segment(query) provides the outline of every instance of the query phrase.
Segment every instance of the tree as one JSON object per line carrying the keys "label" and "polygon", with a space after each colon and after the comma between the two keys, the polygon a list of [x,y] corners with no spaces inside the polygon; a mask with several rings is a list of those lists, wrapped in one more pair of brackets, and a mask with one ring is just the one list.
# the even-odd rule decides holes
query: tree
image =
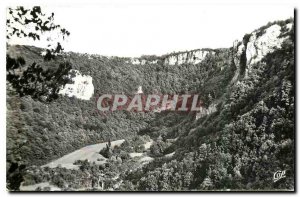
{"label": "tree", "polygon": [[[20,96],[24,96],[29,95],[33,98],[42,101],[51,101],[57,98],[60,88],[70,81],[69,75],[68,74],[72,67],[69,62],[63,62],[59,64],[59,65],[57,70],[46,70],[39,65],[34,63],[30,66],[20,75],[15,74],[14,69],[12,74],[11,69],[8,71],[7,80],[11,83],[13,87]],[[25,64],[25,62],[21,57],[16,60],[7,55],[7,67],[9,68],[17,68]]]}
{"label": "tree", "polygon": [[110,158],[112,156],[113,152],[111,145],[111,143],[110,138],[108,142],[109,143],[107,143],[105,148],[101,149],[99,153],[100,154],[106,158]]}
{"label": "tree", "polygon": [[[62,58],[59,59],[55,56],[62,51],[62,46],[58,43],[56,47],[54,47],[49,43],[48,55],[45,59],[44,65],[40,65],[35,62],[31,64],[26,64],[26,59],[23,57],[11,57],[8,53],[6,58],[7,84],[8,96],[20,100],[18,96],[24,96],[28,95],[43,102],[49,102],[57,98],[58,98],[58,90],[68,82],[69,72],[71,69],[71,64]],[[36,6],[30,9],[26,9],[21,6],[14,8],[8,8],[7,12],[6,33],[7,42],[16,37],[20,39],[29,38],[35,41],[40,40],[43,33],[48,32],[58,31],[60,35],[63,39],[71,34],[66,29],[62,28],[58,25],[54,24],[54,12],[49,17],[44,14],[39,6]],[[21,148],[27,143],[27,139],[22,139],[24,127],[24,125],[18,123],[18,121],[22,121],[22,117],[17,115],[8,113],[13,116],[7,120],[7,147],[9,147],[7,154],[7,188],[10,190],[19,190],[20,184],[22,181],[26,166],[24,160],[19,153]]]}
{"label": "tree", "polygon": [[[42,12],[41,6],[35,6],[30,9],[27,9],[22,6],[19,6],[15,8],[8,8],[7,13],[7,18],[6,25],[7,23],[6,34],[6,38],[9,40],[15,37],[22,38],[30,38],[34,40],[40,40],[42,37],[42,35],[48,32],[55,32],[61,36],[64,39],[71,34],[69,31],[54,23],[54,12],[49,16]],[[56,53],[61,52],[63,48],[58,41],[56,46],[52,43],[49,42],[47,52],[44,59],[50,60],[54,58]],[[50,37],[46,37],[47,41],[54,40]]]}
{"label": "tree", "polygon": [[[6,66],[7,74],[7,79],[19,94],[21,96],[29,95],[41,101],[51,101],[54,99],[58,98],[58,93],[59,89],[69,82],[69,73],[72,67],[70,63],[61,58],[57,59],[56,57],[63,49],[59,41],[54,49],[51,43],[49,43],[46,55],[44,57],[44,61],[56,60],[49,63],[45,63],[44,65],[40,65],[34,62],[30,65],[26,65],[26,60],[22,57],[11,57],[7,53],[7,62]],[[70,32],[54,23],[54,12],[49,17],[44,14],[39,6],[36,6],[30,9],[26,9],[21,6],[14,9],[12,8],[8,8],[7,25],[6,35],[8,42],[15,37],[22,38],[30,38],[34,40],[41,40],[41,35],[47,32],[51,32],[58,31],[59,35],[65,40],[65,37],[70,35]],[[17,68],[20,72],[15,72]],[[47,40],[51,40],[51,38],[47,38]],[[50,69],[53,67],[57,69]]]}

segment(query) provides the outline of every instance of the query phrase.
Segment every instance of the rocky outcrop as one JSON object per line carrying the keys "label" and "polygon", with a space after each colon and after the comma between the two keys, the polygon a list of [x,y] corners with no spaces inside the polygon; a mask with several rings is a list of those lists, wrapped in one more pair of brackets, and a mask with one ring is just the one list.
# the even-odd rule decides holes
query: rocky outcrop
{"label": "rocky outcrop", "polygon": [[252,70],[252,66],[262,60],[264,56],[265,56],[269,53],[273,52],[276,48],[280,48],[282,43],[288,37],[281,37],[282,29],[285,28],[289,31],[292,27],[292,23],[288,23],[283,27],[277,24],[274,24],[266,28],[257,30],[249,34],[244,37],[243,41],[235,41],[233,45],[233,61],[236,67],[236,71],[234,76],[231,82],[235,82],[240,74],[244,74],[246,78]]}
{"label": "rocky outcrop", "polygon": [[265,29],[263,34],[259,36],[257,31],[252,33],[248,43],[247,42],[246,54],[247,62],[246,66],[245,75],[247,77],[249,72],[251,72],[251,69],[252,65],[262,60],[263,57],[269,53],[274,51],[274,49],[279,48],[280,48],[282,43],[286,38],[284,37],[280,38],[281,30],[281,26],[275,24]]}
{"label": "rocky outcrop", "polygon": [[130,63],[129,62],[135,65],[139,65],[140,63],[140,65],[151,64],[155,64],[159,61],[157,59],[155,60],[148,60],[141,58],[130,58],[130,61],[127,60],[126,63]]}
{"label": "rocky outcrop", "polygon": [[142,86],[139,86],[137,92],[134,94],[143,94]]}
{"label": "rocky outcrop", "polygon": [[241,71],[241,58],[245,50],[245,45],[240,42],[237,40],[233,43],[233,61],[236,67],[236,71],[234,77],[232,78],[232,82],[235,82],[238,78],[239,75]]}
{"label": "rocky outcrop", "polygon": [[152,60],[147,59],[143,59],[143,57],[137,58],[130,58],[130,61],[127,61],[128,64],[129,62],[135,65],[156,64],[157,64],[160,59],[162,61],[164,65],[180,65],[185,63],[190,64],[197,64],[204,60],[207,55],[210,54],[214,54],[215,52],[211,50],[197,49],[199,50],[195,50],[183,52],[179,52],[162,56],[161,57],[157,57],[157,59],[150,59]]}
{"label": "rocky outcrop", "polygon": [[197,64],[204,60],[204,58],[208,55],[206,54],[213,53],[211,54],[215,53],[212,51],[204,50],[198,49],[200,50],[195,50],[191,51],[178,53],[169,55],[164,59],[164,64],[173,65],[178,65],[186,63],[195,64]]}
{"label": "rocky outcrop", "polygon": [[69,97],[73,97],[73,96],[79,99],[85,100],[89,100],[92,96],[94,93],[94,87],[92,81],[92,76],[82,75],[79,71],[75,70],[70,71],[75,73],[75,75],[72,79],[73,83],[71,84],[66,84],[59,92],[59,94],[65,95]]}

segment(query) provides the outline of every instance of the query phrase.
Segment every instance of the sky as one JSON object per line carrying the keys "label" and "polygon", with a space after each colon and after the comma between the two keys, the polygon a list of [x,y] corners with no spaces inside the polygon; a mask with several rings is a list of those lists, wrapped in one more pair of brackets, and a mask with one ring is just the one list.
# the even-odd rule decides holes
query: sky
{"label": "sky", "polygon": [[[293,7],[286,5],[281,5],[277,4],[273,5],[267,4],[260,5],[254,4],[241,5],[237,4],[228,5],[221,5],[200,4],[193,1],[193,3],[155,3],[141,4],[137,3],[125,4],[116,4],[112,3],[88,5],[81,4],[72,6],[66,5],[41,7],[48,13],[55,12],[55,22],[69,30],[71,34],[67,41],[63,45],[66,51],[96,54],[111,56],[136,57],[143,55],[160,55],[177,51],[191,50],[201,48],[218,48],[231,47],[235,40],[241,40],[245,34],[250,32],[266,24],[270,21],[280,20],[284,20],[293,16],[294,12]],[[14,40],[14,44],[26,44],[40,46],[45,46],[45,42],[20,41]]]}

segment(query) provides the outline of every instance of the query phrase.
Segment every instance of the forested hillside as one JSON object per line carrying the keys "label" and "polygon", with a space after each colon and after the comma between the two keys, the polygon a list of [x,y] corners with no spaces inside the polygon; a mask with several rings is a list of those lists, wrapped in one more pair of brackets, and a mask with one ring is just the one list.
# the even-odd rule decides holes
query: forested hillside
{"label": "forested hillside", "polygon": [[[245,35],[241,41],[235,41],[232,47],[225,49],[199,49],[192,51],[173,53],[161,56],[143,56],[138,58],[110,57],[69,52],[63,53],[61,58],[68,61],[73,69],[86,76],[91,76],[95,94],[88,100],[84,100],[60,94],[58,98],[52,101],[43,101],[28,95],[24,96],[17,94],[13,86],[7,81],[7,149],[8,171],[14,165],[18,165],[19,171],[8,175],[8,181],[14,182],[17,176],[22,176],[16,186],[22,181],[24,185],[31,185],[43,182],[48,182],[63,190],[145,190],[153,191],[190,190],[294,190],[294,147],[295,107],[294,22],[292,18],[284,21],[276,21]],[[116,111],[106,114],[97,113],[96,102],[97,96],[108,93],[134,95],[140,85],[143,89],[143,94],[159,93],[164,94],[199,94],[205,108],[216,105],[216,109],[213,113],[199,114],[192,112],[183,114],[169,111],[158,112],[140,112]],[[67,169],[60,167],[50,168],[41,166],[85,146],[125,138],[125,143],[115,147],[109,145],[98,153],[107,159],[102,165],[86,161],[78,161],[79,169]],[[43,63],[42,49],[30,46],[17,46],[7,46],[8,54],[15,59],[21,55],[28,64],[39,63],[48,69],[58,69]],[[286,178],[273,183],[273,173],[279,170],[287,170]],[[144,145],[151,142],[151,146]]]}

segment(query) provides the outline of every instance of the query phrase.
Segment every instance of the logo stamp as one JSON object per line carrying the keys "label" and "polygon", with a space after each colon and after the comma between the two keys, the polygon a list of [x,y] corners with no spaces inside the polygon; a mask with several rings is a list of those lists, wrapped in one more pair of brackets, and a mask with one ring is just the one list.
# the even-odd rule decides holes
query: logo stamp
{"label": "logo stamp", "polygon": [[286,172],[284,169],[283,171],[279,170],[280,171],[276,171],[273,176],[273,179],[274,183],[280,180],[281,179],[286,177]]}

